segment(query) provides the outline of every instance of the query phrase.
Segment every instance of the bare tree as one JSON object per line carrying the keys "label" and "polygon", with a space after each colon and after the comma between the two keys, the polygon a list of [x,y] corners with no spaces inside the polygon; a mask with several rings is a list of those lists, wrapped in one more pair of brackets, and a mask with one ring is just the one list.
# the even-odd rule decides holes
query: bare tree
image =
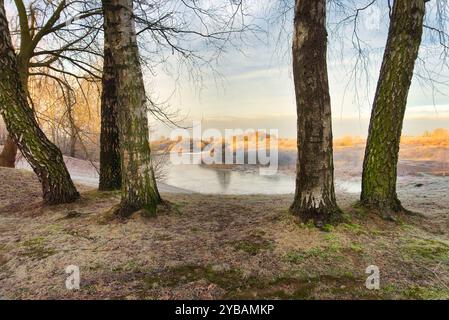
{"label": "bare tree", "polygon": [[[378,209],[385,214],[403,209],[396,195],[396,180],[399,146],[407,99],[412,77],[416,79],[421,87],[430,89],[434,104],[436,94],[447,96],[447,90],[449,79],[447,75],[449,46],[449,2],[445,0],[398,1],[359,0],[328,0],[328,12],[332,19],[328,23],[332,53],[350,62],[349,79],[346,89],[352,89],[352,94],[359,106],[369,100],[372,71],[372,56],[384,48],[373,48],[363,28],[370,12],[379,12],[379,21],[374,22],[381,24],[382,14],[390,19],[390,27],[373,106],[364,165],[361,200],[363,204]],[[292,11],[291,0],[279,0],[278,11],[279,15],[278,20]],[[425,2],[429,10],[424,14]]]}
{"label": "bare tree", "polygon": [[40,127],[61,150],[63,154],[71,155],[75,155],[80,158],[87,159],[98,159],[97,151],[99,142],[100,114],[100,84],[96,81],[82,79],[78,80],[71,77],[46,70],[47,74],[53,76],[34,76],[30,78],[29,85],[29,100],[37,120]]}
{"label": "bare tree", "polygon": [[[100,51],[95,48],[95,40],[100,30],[98,26],[101,10],[89,2],[79,1],[70,1],[62,0],[57,3],[50,1],[30,1],[28,9],[23,0],[15,0],[18,17],[17,30],[13,30],[12,34],[18,38],[18,44],[17,63],[22,84],[28,96],[28,83],[31,76],[44,76],[51,77],[65,86],[67,85],[62,77],[54,76],[57,74],[69,76],[79,79],[96,76],[98,70],[92,61],[92,57],[101,57]],[[11,136],[6,142],[0,157],[0,166],[14,166],[17,149]],[[78,75],[73,69],[84,71],[84,75]]]}
{"label": "bare tree", "polygon": [[[175,65],[178,76],[182,68],[194,79],[201,79],[201,69],[205,66],[213,68],[212,63],[216,61],[228,45],[232,45],[235,36],[241,36],[246,30],[244,19],[243,1],[234,1],[212,4],[208,1],[186,0],[179,1],[141,0],[134,0],[133,18],[136,25],[142,65],[152,73],[157,66],[162,64],[166,72],[170,73],[171,61],[175,55]],[[116,67],[112,62],[110,48],[104,46],[104,53],[102,97],[102,123],[100,153],[100,190],[112,190],[120,188],[121,181],[118,127],[115,123],[117,116]],[[177,112],[172,110],[166,105],[155,102],[147,93],[147,109],[156,120],[161,121],[171,126],[177,126]],[[198,49],[203,51],[204,46],[209,47],[208,54],[200,53]]]}
{"label": "bare tree", "polygon": [[[121,188],[122,178],[120,152],[120,147],[118,114],[119,110],[118,105],[117,78],[118,76],[117,69],[112,56],[112,50],[109,44],[105,40],[104,49],[103,71],[102,84],[101,109],[101,126],[100,149],[100,167],[99,190],[118,190]],[[106,24],[104,27],[106,36],[107,27]]]}
{"label": "bare tree", "polygon": [[32,167],[39,179],[42,185],[44,202],[54,204],[71,202],[77,199],[79,195],[71,179],[63,160],[60,150],[53,144],[49,141],[39,127],[32,111],[27,102],[27,97],[23,82],[19,74],[19,69],[17,59],[13,49],[4,5],[4,0],[0,0],[0,63],[2,66],[2,71],[0,74],[0,112],[5,121],[12,138]]}
{"label": "bare tree", "polygon": [[318,226],[328,222],[337,222],[340,218],[340,211],[336,203],[334,184],[332,127],[331,110],[326,57],[327,50],[326,5],[326,0],[296,0],[294,23],[293,46],[293,73],[294,77],[297,107],[297,141],[298,151],[295,198],[290,210],[304,221],[313,220]]}
{"label": "bare tree", "polygon": [[423,24],[425,12],[425,0],[395,0],[392,11],[389,32],[372,111],[363,168],[361,202],[365,205],[382,211],[386,214],[390,211],[399,212],[402,208],[396,192],[397,167],[402,127],[407,101],[408,93],[411,83],[416,59],[417,59],[423,31]]}
{"label": "bare tree", "polygon": [[110,48],[113,63],[117,70],[117,95],[122,175],[121,202],[117,211],[118,215],[125,217],[138,210],[144,210],[146,214],[152,215],[156,213],[157,205],[162,201],[158,191],[151,161],[151,153],[148,138],[149,134],[144,83],[139,58],[135,27],[133,17],[133,0],[115,0],[109,1],[103,0],[105,35],[105,46]]}

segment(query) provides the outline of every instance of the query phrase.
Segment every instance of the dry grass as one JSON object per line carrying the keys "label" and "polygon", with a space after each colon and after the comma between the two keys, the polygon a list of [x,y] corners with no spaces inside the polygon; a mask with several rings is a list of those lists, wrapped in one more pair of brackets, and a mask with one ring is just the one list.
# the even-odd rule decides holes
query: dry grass
{"label": "dry grass", "polygon": [[365,144],[366,139],[365,139],[361,137],[345,136],[345,137],[334,139],[334,146],[337,147],[352,147]]}
{"label": "dry grass", "polygon": [[408,145],[432,146],[445,147],[449,147],[449,130],[440,128],[435,130],[431,132],[426,131],[423,135],[417,137],[409,136],[402,136],[401,143]]}
{"label": "dry grass", "polygon": [[[310,226],[300,224],[286,211],[291,201],[291,196],[245,196],[163,195],[171,204],[171,210],[161,209],[156,218],[147,219],[136,215],[126,222],[109,219],[108,209],[119,201],[117,193],[104,193],[83,189],[82,198],[74,204],[49,207],[43,207],[40,202],[39,185],[32,174],[18,170],[0,169],[0,297],[15,299],[221,299],[232,298],[327,299],[379,299],[383,298],[406,299],[449,299],[449,232],[448,199],[441,199],[438,210],[419,202],[412,193],[405,204],[426,213],[426,217],[412,216],[400,216],[396,223],[385,221],[351,205],[356,200],[354,196],[339,194],[339,201],[345,212],[346,222],[336,227],[326,226],[327,233]],[[81,272],[81,290],[71,292],[65,288],[65,267],[72,264],[79,265]],[[366,277],[365,268],[373,264],[379,266],[381,273],[381,290],[369,291],[364,286]]]}
{"label": "dry grass", "polygon": [[[449,130],[441,128],[430,131],[432,132],[427,131],[420,136],[403,136],[401,139],[401,146],[404,147],[410,146],[417,147],[436,147],[445,148],[449,147]],[[365,138],[357,136],[347,136],[334,139],[334,145],[337,149],[348,147],[356,147],[365,146],[366,140]],[[297,148],[296,139],[278,138],[278,147],[279,151],[290,152],[296,152]],[[175,145],[176,142],[165,138],[151,142],[153,150],[157,150],[171,148]],[[231,150],[235,151],[242,148],[249,148],[244,144],[246,140],[241,137],[232,141]],[[185,141],[184,149],[190,149],[194,142],[190,141]],[[203,149],[207,143],[203,141],[200,143],[196,142],[198,149]],[[249,138],[255,146],[255,143],[252,139],[256,138],[250,135]],[[269,145],[269,138],[263,141]]]}

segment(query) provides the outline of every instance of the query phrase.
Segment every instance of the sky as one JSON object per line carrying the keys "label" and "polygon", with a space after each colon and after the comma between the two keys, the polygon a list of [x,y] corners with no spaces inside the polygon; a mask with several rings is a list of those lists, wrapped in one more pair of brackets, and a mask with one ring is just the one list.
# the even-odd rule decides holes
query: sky
{"label": "sky", "polygon": [[[164,63],[156,65],[151,71],[144,68],[146,88],[152,99],[167,106],[178,115],[175,119],[183,126],[190,126],[193,121],[202,121],[204,128],[231,129],[278,129],[281,137],[292,138],[296,136],[296,108],[290,55],[292,22],[292,10],[287,12],[284,23],[274,18],[279,11],[276,5],[282,2],[292,5],[293,0],[244,0],[245,23],[258,31],[245,33],[242,40],[234,39],[233,44],[226,47],[219,59],[213,61],[213,68],[190,69],[179,65],[175,55],[171,51],[165,52]],[[364,48],[369,49],[369,60],[366,66],[366,73],[360,73],[354,78],[353,70],[357,60],[352,43],[353,22],[337,30],[337,23],[349,13],[335,12],[334,7],[328,6],[328,67],[334,137],[340,137],[348,135],[366,136],[374,93],[388,31],[388,8],[385,1],[378,0],[374,5],[360,12],[357,31],[364,44]],[[449,128],[449,75],[448,68],[442,68],[440,56],[441,48],[426,29],[409,96],[403,131],[404,135],[418,135],[437,128]],[[206,57],[215,52],[211,47],[190,37],[180,45],[193,48],[197,54]],[[172,128],[157,121],[151,121],[152,138],[169,135]],[[436,25],[434,1],[427,3],[426,24]],[[180,11],[181,2],[175,0],[161,2],[166,10]],[[195,17],[186,15],[183,22],[190,29],[201,29]],[[345,0],[349,7],[364,7],[372,0]],[[441,83],[433,89],[422,77],[428,72]],[[229,1],[217,0],[202,0],[212,6],[220,6]],[[13,1],[7,1],[8,16],[14,14]],[[150,44],[152,39],[142,34],[139,41]],[[142,52],[144,59],[151,59],[151,54]],[[449,28],[447,20],[443,27]],[[424,61],[427,69],[422,68]]]}
{"label": "sky", "polygon": [[[201,84],[191,81],[186,73],[175,81],[161,70],[147,78],[147,85],[159,100],[166,101],[174,109],[179,110],[185,119],[184,123],[188,124],[190,120],[203,120],[203,127],[212,127],[222,130],[226,128],[279,129],[280,136],[290,138],[295,137],[296,109],[290,57],[290,22],[285,25],[287,32],[282,35],[281,44],[277,39],[280,30],[277,26],[266,28],[263,18],[267,18],[271,9],[262,1],[254,1],[258,4],[252,10],[252,14],[263,19],[252,20],[268,32],[239,44],[239,50],[229,47],[215,67],[220,76],[215,75],[207,70],[203,72]],[[351,76],[355,61],[351,40],[352,24],[336,32],[342,39],[333,34],[334,23],[342,17],[333,14],[328,19],[329,29],[328,71],[332,107],[334,136],[339,137],[347,135],[366,136],[374,93],[388,30],[388,13],[383,1],[361,14],[358,29],[359,34],[370,48],[370,62],[367,68],[369,85],[364,76],[354,80]],[[431,87],[423,84],[419,77],[425,73],[421,61],[417,61],[415,76],[410,90],[403,133],[407,135],[417,135],[436,128],[449,128],[449,97],[444,94],[449,92],[445,84],[437,87],[442,93],[432,91]],[[427,66],[443,73],[437,80],[445,81],[449,71],[441,69],[438,56],[439,48],[430,39],[430,35],[425,34],[421,56],[427,62]],[[169,131],[164,125],[152,123],[156,135],[167,135]],[[432,8],[428,12],[428,19],[431,20]],[[358,1],[361,8],[363,1]],[[358,97],[355,89],[357,85]]]}

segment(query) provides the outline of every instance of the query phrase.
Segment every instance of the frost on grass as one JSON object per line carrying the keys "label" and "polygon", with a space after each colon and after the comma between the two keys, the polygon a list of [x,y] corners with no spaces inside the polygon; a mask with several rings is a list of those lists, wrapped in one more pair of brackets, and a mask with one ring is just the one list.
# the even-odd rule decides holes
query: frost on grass
{"label": "frost on grass", "polygon": [[[82,186],[82,198],[73,204],[50,207],[41,206],[40,186],[31,172],[0,168],[0,296],[13,299],[48,299],[52,298],[97,299],[117,298],[124,299],[176,299],[263,298],[302,299],[401,298],[438,299],[449,298],[449,263],[449,233],[448,198],[428,196],[424,203],[417,194],[423,190],[412,186],[403,195],[404,202],[426,215],[400,216],[396,222],[388,222],[350,205],[357,200],[356,195],[341,193],[337,195],[346,217],[345,223],[320,230],[311,225],[300,224],[288,211],[292,196],[210,196],[195,194],[163,194],[164,198],[170,201],[172,209],[159,212],[157,217],[149,219],[139,217],[124,221],[104,219],[104,214],[121,200],[115,192],[100,192]],[[81,274],[81,290],[69,292],[65,287],[67,265],[79,265]],[[381,290],[369,291],[365,288],[366,266],[376,264],[381,272]]]}

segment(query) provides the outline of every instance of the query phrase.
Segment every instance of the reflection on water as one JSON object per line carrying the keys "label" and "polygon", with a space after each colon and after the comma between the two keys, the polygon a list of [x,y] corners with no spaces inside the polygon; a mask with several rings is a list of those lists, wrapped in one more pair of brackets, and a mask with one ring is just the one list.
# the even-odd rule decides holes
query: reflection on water
{"label": "reflection on water", "polygon": [[[197,165],[190,165],[182,164],[180,165],[170,165],[165,182],[170,185],[200,193],[215,194],[287,194],[294,193],[295,187],[295,177],[290,175],[280,173],[273,175],[260,175],[257,170],[253,172],[234,171],[225,169],[220,169]],[[360,181],[336,181],[337,189],[352,193],[360,192]]]}

